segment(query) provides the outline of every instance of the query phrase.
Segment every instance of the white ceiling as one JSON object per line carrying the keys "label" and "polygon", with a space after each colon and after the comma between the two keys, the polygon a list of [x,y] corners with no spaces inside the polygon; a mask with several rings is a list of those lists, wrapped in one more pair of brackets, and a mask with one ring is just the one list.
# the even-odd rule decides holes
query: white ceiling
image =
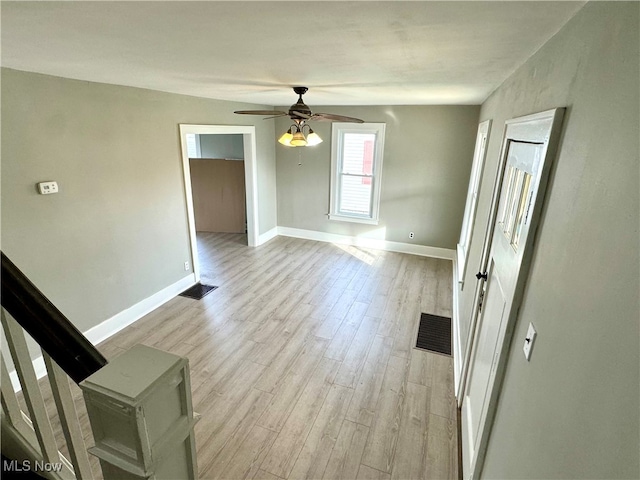
{"label": "white ceiling", "polygon": [[290,105],[296,100],[290,86],[303,85],[311,88],[304,101],[312,105],[478,104],[485,100],[490,93],[568,21],[584,5],[584,1],[526,2],[344,1],[317,1],[310,2],[220,1],[196,2],[2,2],[2,66],[65,77],[213,98],[269,105]]}

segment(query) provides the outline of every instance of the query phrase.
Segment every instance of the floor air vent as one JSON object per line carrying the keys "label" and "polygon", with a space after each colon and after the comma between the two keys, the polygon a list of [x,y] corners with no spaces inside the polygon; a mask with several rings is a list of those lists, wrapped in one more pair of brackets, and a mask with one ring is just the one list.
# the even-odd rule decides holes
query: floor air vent
{"label": "floor air vent", "polygon": [[420,320],[416,345],[417,348],[423,349],[451,356],[451,318],[422,313]]}
{"label": "floor air vent", "polygon": [[199,300],[219,287],[213,286],[201,284],[202,283],[198,283],[185,291],[180,294],[180,296],[191,298],[197,300]]}

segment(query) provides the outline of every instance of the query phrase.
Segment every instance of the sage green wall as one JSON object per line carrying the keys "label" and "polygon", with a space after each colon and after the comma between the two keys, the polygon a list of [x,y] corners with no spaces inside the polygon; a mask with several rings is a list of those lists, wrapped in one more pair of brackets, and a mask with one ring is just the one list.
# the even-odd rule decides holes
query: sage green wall
{"label": "sage green wall", "polygon": [[[386,123],[379,226],[328,220],[331,152],[331,122],[313,122],[312,127],[324,141],[319,146],[300,148],[276,145],[278,208],[278,225],[335,234],[373,236],[385,228],[385,240],[453,249],[459,238],[478,122],[479,106],[317,106],[314,110],[361,118],[367,122]],[[283,133],[291,124],[287,119],[277,119],[276,124],[276,135]],[[415,232],[415,239],[409,239],[410,231]],[[305,100],[312,106],[312,97]]]}
{"label": "sage green wall", "polygon": [[[494,176],[496,171],[504,123],[507,119],[556,107],[567,106],[559,152],[551,178],[528,282],[509,354],[508,365],[487,452],[482,478],[610,478],[640,478],[639,463],[639,187],[639,3],[590,2],[556,35],[506,81],[482,106],[481,119],[494,119],[478,207],[476,230],[482,232],[473,238],[466,284],[475,286],[475,277]],[[538,335],[529,363],[521,352],[529,322],[535,324]],[[471,308],[473,288],[465,288],[461,295],[461,319],[467,319]]]}
{"label": "sage green wall", "polygon": [[[179,124],[256,125],[258,167],[257,168],[260,234],[276,227],[275,159],[273,122],[251,117],[238,117],[232,111],[257,106],[54,77],[2,69],[2,249],[83,332],[185,277],[184,262],[190,259],[190,253],[180,151]],[[56,180],[61,190],[58,194],[43,196],[36,193],[36,182]]]}

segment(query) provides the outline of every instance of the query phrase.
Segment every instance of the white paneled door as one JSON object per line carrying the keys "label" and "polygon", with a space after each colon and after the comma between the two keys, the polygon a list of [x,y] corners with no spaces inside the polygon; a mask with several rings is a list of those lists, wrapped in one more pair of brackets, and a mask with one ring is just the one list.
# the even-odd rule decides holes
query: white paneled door
{"label": "white paneled door", "polygon": [[484,272],[480,272],[480,281],[485,282],[484,295],[479,298],[476,308],[478,317],[462,401],[463,472],[464,479],[479,479],[502,380],[512,333],[514,328],[533,249],[533,245],[552,160],[555,155],[559,127],[564,109],[555,109],[549,111],[523,117],[506,122],[500,162],[502,174],[497,214],[492,233],[491,248]]}

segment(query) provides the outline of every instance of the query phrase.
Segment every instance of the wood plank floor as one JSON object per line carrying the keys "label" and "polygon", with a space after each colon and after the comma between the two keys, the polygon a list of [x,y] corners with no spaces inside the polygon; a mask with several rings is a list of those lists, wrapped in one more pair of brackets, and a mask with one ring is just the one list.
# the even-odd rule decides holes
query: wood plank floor
{"label": "wood plank floor", "polygon": [[[452,266],[450,261],[283,237],[278,237],[257,248],[246,247],[246,236],[230,234],[198,234],[202,282],[220,287],[200,301],[177,297],[97,347],[110,359],[139,342],[189,358],[194,408],[202,417],[196,428],[199,475],[201,479],[419,479],[458,479],[457,417],[453,389],[453,358],[413,349],[420,312],[451,316],[452,296]],[[92,444],[84,407],[79,400],[78,407],[88,443]]]}

